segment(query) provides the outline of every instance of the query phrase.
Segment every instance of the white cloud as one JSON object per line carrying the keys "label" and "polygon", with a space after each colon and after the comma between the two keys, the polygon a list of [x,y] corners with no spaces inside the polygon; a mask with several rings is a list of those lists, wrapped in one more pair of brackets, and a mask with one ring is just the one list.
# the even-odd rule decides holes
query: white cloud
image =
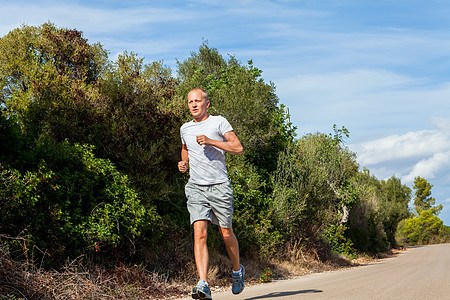
{"label": "white cloud", "polygon": [[[450,138],[450,119],[439,117],[431,117],[432,129],[414,131],[410,131],[402,135],[392,135],[385,137],[372,140],[368,142],[349,146],[351,150],[357,153],[357,159],[361,166],[367,167],[371,172],[371,174],[385,180],[393,175],[401,179],[402,183],[411,187],[415,177],[419,176],[424,178],[434,186],[432,192],[438,204],[443,204],[444,208],[440,216],[446,225],[450,225],[450,197],[448,199],[450,182]],[[445,109],[444,105],[441,109]]]}
{"label": "white cloud", "polygon": [[415,177],[419,176],[428,179],[434,179],[437,173],[443,170],[447,170],[450,163],[450,151],[445,153],[435,153],[432,157],[425,159],[421,160],[415,164],[411,172],[401,178],[403,183],[412,183]]}
{"label": "white cloud", "polygon": [[[437,137],[444,135],[442,131],[432,139],[425,137],[430,134],[436,135],[436,132],[421,132],[420,129],[429,127],[431,116],[448,117],[450,114],[450,105],[448,105],[448,96],[450,92],[450,82],[435,83],[429,78],[403,74],[383,69],[344,69],[338,72],[322,72],[306,73],[303,70],[291,75],[288,66],[283,77],[274,80],[281,102],[287,105],[290,109],[294,124],[299,126],[299,134],[315,132],[329,132],[333,124],[341,125],[350,130],[352,142],[373,140],[377,137],[388,136],[387,138],[363,145],[367,147],[386,147],[391,144],[397,139],[405,139],[404,146],[408,146],[408,141],[416,139],[426,141],[422,148],[427,148],[427,144],[434,145]],[[385,159],[385,157],[372,156],[369,152],[367,159]],[[412,132],[407,136],[402,136],[407,132]],[[392,134],[400,134],[398,137]],[[434,126],[438,127],[437,122]]]}
{"label": "white cloud", "polygon": [[432,119],[431,117],[432,124],[437,127],[437,128],[441,130],[445,130],[450,131],[450,119],[446,119],[441,117],[433,117]]}
{"label": "white cloud", "polygon": [[361,164],[366,165],[374,165],[383,162],[388,162],[393,160],[414,158],[433,155],[446,150],[450,150],[450,131],[439,129],[433,130],[424,130],[413,132],[409,132],[403,135],[393,135],[357,145],[352,145],[352,147],[358,154],[358,158]]}
{"label": "white cloud", "polygon": [[429,130],[411,131],[402,135],[392,135],[356,145],[350,145],[351,150],[357,153],[357,159],[360,165],[379,171],[375,172],[384,176],[389,177],[393,174],[402,179],[403,184],[412,183],[415,177],[419,176],[428,179],[433,179],[440,175],[444,179],[450,166],[450,119],[446,119],[438,117],[432,117],[431,121],[435,128]]}

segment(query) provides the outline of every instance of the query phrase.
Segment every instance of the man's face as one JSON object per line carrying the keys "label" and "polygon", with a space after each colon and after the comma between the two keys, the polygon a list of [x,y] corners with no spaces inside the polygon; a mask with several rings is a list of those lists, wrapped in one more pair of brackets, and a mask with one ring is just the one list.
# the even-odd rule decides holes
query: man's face
{"label": "man's face", "polygon": [[203,121],[207,116],[207,110],[209,106],[210,102],[204,97],[202,92],[201,91],[193,90],[195,91],[191,91],[188,95],[188,103],[189,109],[192,115],[196,121]]}

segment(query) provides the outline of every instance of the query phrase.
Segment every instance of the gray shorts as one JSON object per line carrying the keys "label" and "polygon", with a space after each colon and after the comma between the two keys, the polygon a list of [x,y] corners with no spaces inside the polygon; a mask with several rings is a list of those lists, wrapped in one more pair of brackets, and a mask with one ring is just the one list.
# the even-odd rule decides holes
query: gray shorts
{"label": "gray shorts", "polygon": [[188,182],[185,187],[185,193],[188,200],[187,203],[187,207],[190,214],[190,220],[191,224],[199,220],[207,220],[216,225],[218,225],[223,228],[232,228],[233,200],[233,194],[230,182],[211,185],[200,185]]}

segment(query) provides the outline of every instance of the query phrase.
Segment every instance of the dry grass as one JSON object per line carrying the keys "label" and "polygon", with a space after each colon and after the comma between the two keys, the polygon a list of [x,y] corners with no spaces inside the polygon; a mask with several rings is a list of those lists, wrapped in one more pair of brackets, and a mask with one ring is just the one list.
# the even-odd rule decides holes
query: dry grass
{"label": "dry grass", "polygon": [[0,298],[13,295],[18,299],[131,299],[161,299],[163,294],[175,296],[185,292],[186,288],[181,284],[171,283],[164,276],[146,271],[142,266],[124,266],[118,267],[112,272],[99,268],[89,271],[85,271],[75,262],[61,271],[45,271],[41,269],[36,269],[24,263],[15,262],[5,259],[1,259],[0,266]]}
{"label": "dry grass", "polygon": [[61,271],[43,269],[35,262],[25,261],[18,261],[11,259],[6,244],[0,244],[0,299],[37,299],[41,300],[52,299],[154,299],[163,299],[162,295],[169,296],[177,296],[187,291],[187,285],[181,282],[179,283],[169,280],[167,275],[147,271],[143,265],[133,265],[129,266],[119,265],[113,271],[97,266],[88,268],[82,257],[66,263],[65,267]]}

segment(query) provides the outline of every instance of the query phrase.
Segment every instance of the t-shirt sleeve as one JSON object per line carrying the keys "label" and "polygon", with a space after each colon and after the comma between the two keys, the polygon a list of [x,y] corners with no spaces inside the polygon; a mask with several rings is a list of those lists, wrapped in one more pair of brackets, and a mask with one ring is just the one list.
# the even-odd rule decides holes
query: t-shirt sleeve
{"label": "t-shirt sleeve", "polygon": [[181,126],[180,128],[180,133],[181,141],[183,145],[186,144],[183,134],[183,131]]}
{"label": "t-shirt sleeve", "polygon": [[223,117],[221,117],[221,120],[219,124],[219,131],[222,136],[224,136],[227,132],[232,131],[233,131],[233,129],[230,123]]}

